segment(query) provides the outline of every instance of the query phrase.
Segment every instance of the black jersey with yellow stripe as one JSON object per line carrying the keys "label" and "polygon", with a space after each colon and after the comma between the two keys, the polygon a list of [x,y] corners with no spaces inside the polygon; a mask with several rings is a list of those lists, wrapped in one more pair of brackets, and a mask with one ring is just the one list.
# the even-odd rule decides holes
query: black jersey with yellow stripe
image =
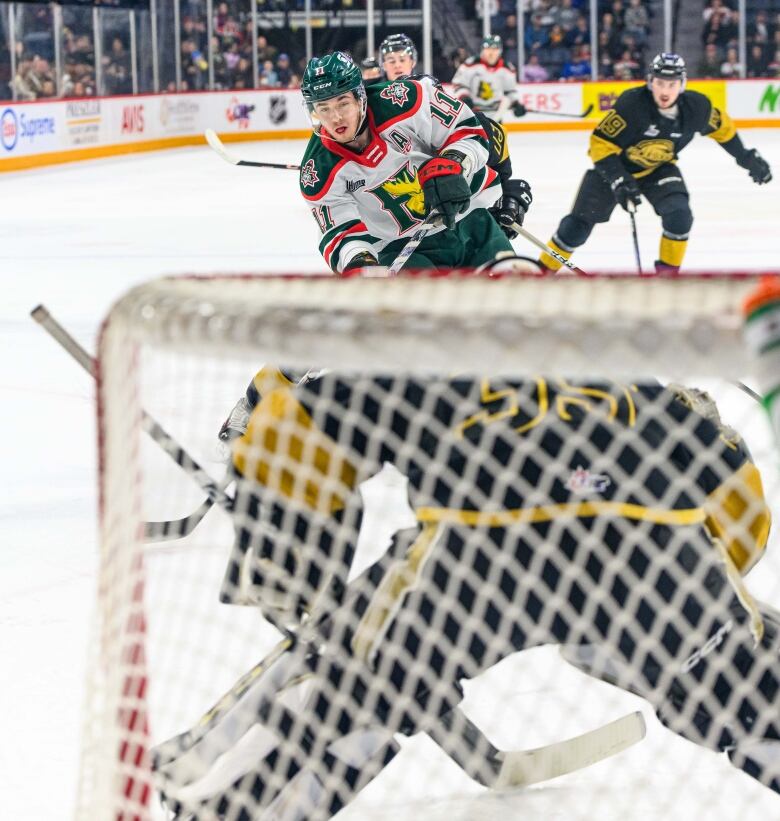
{"label": "black jersey with yellow stripe", "polygon": [[538,377],[520,381],[500,379],[420,379],[409,376],[349,377],[330,372],[295,386],[278,379],[255,407],[245,435],[235,445],[233,460],[237,472],[311,511],[332,514],[342,509],[361,481],[375,474],[388,461],[408,478],[411,503],[420,523],[492,528],[543,526],[569,519],[623,521],[623,533],[634,527],[702,527],[724,545],[736,567],[744,573],[760,558],[766,544],[770,521],[759,474],[741,437],[697,412],[680,397],[680,392],[655,382],[628,384]]}
{"label": "black jersey with yellow stripe", "polygon": [[646,176],[663,164],[676,162],[679,154],[697,134],[708,136],[720,143],[728,150],[733,139],[739,141],[734,124],[727,113],[714,106],[708,97],[698,92],[689,90],[681,93],[676,104],[677,113],[674,119],[663,115],[658,108],[649,89],[644,86],[624,91],[591,134],[589,155],[599,169],[608,170],[611,164],[614,168],[615,159],[622,161],[622,167],[617,171],[627,170],[636,177]]}

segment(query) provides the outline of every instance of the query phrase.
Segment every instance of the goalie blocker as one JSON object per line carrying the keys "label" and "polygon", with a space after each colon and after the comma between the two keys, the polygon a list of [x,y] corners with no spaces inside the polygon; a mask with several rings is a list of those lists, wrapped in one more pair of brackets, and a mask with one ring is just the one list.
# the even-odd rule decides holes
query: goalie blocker
{"label": "goalie blocker", "polygon": [[[296,384],[276,370],[263,369],[249,390],[246,428],[231,442],[238,487],[233,512],[237,536],[222,588],[223,602],[254,605],[291,636],[264,668],[252,671],[196,728],[156,749],[157,786],[177,812],[238,817],[330,818],[398,752],[394,734],[428,732],[442,744],[442,732],[457,734],[462,680],[473,678],[511,653],[543,644],[560,644],[565,658],[586,672],[645,697],[668,728],[709,750],[726,751],[733,764],[780,793],[780,759],[776,754],[780,635],[774,610],[751,599],[742,579],[764,550],[770,524],[759,475],[740,436],[722,423],[709,396],[676,385],[599,383],[345,376],[328,372]],[[378,475],[389,494],[377,507],[369,490]],[[260,727],[267,738],[261,749],[248,744]],[[304,689],[294,708],[291,691]]]}

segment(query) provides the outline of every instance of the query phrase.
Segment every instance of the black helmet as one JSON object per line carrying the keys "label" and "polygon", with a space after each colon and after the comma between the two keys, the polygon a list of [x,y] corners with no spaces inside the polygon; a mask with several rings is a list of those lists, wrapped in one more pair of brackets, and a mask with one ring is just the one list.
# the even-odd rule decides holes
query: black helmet
{"label": "black helmet", "polygon": [[686,65],[683,58],[679,55],[675,53],[659,53],[653,59],[650,67],[648,79],[655,77],[667,79],[679,79],[685,82],[687,75]]}
{"label": "black helmet", "polygon": [[418,55],[417,50],[413,41],[409,36],[403,33],[390,35],[383,40],[379,48],[380,60],[384,61],[385,56],[391,53],[396,53],[400,52],[410,55],[414,63],[417,64]]}

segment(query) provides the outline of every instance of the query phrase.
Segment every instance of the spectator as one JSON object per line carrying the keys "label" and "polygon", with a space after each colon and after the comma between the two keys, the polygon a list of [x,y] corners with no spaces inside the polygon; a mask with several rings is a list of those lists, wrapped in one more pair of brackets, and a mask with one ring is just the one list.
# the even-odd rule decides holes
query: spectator
{"label": "spectator", "polygon": [[618,61],[614,62],[614,76],[616,80],[628,81],[638,79],[640,74],[641,68],[640,64],[628,47]]}
{"label": "spectator", "polygon": [[566,46],[572,48],[579,46],[589,45],[590,41],[590,34],[587,20],[584,15],[580,14],[577,19],[574,28],[567,33],[565,41]]}
{"label": "spectator", "polygon": [[759,10],[753,22],[749,23],[746,31],[748,42],[759,45],[764,49],[770,44],[770,28],[767,21],[766,11]]}
{"label": "spectator", "polygon": [[752,44],[747,63],[747,76],[751,78],[759,78],[765,76],[767,69],[767,61],[765,55],[764,48],[759,44]]}
{"label": "spectator", "polygon": [[582,45],[573,47],[571,58],[564,64],[561,76],[561,80],[586,80],[591,79],[590,54],[590,50],[588,46]]}
{"label": "spectator", "polygon": [[611,7],[611,11],[616,25],[622,33],[625,24],[624,21],[625,8],[623,4],[623,0],[613,0]]}
{"label": "spectator", "polygon": [[770,77],[780,77],[780,49],[775,51],[773,59],[769,63],[767,67],[767,75]]}
{"label": "spectator", "polygon": [[633,36],[638,44],[644,44],[646,40],[649,29],[649,15],[646,7],[642,4],[642,0],[629,0],[629,6],[624,15],[624,22],[625,32]]}
{"label": "spectator", "polygon": [[721,61],[717,45],[710,43],[705,46],[703,57],[698,66],[696,76],[707,79],[716,78],[720,77],[720,71]]}
{"label": "spectator", "polygon": [[276,62],[275,69],[277,76],[278,84],[284,87],[289,87],[292,75],[292,71],[289,56],[285,53],[280,53]]}
{"label": "spectator", "polygon": [[267,38],[263,35],[259,35],[257,39],[258,49],[258,59],[261,64],[268,60],[275,60],[278,53],[278,49],[268,43]]}
{"label": "spectator", "polygon": [[547,46],[549,42],[549,35],[547,29],[543,28],[541,22],[541,16],[537,14],[533,14],[531,20],[531,26],[525,30],[525,44],[526,50],[532,53]]}
{"label": "spectator", "polygon": [[720,70],[720,76],[729,79],[737,78],[742,76],[742,66],[739,62],[737,48],[728,48],[726,59],[722,64]]}
{"label": "spectator", "polygon": [[736,28],[733,21],[733,14],[730,9],[723,5],[721,0],[710,0],[711,5],[703,11],[703,15],[705,23],[702,36],[705,45],[712,43],[725,48],[736,35]]}
{"label": "spectator", "polygon": [[537,54],[531,54],[526,64],[523,68],[522,73],[523,81],[532,83],[537,82],[546,82],[549,78],[549,74],[546,68],[539,63],[539,59]]}
{"label": "spectator", "polygon": [[279,84],[278,76],[275,70],[273,61],[269,59],[263,62],[260,75],[260,85],[265,87],[270,86],[278,86]]}
{"label": "spectator", "polygon": [[608,31],[600,30],[598,37],[599,75],[600,79],[609,79],[613,77],[614,71],[613,48],[610,43]]}
{"label": "spectator", "polygon": [[572,0],[561,0],[560,4],[557,9],[554,22],[561,26],[564,31],[568,31],[574,27],[579,16],[579,12],[573,5]]}
{"label": "spectator", "polygon": [[109,54],[102,59],[104,70],[106,93],[110,95],[128,94],[132,93],[132,85],[130,57],[126,51],[122,40],[119,36],[115,36],[112,41]]}
{"label": "spectator", "polygon": [[32,62],[29,60],[22,60],[17,66],[17,72],[10,84],[12,90],[17,100],[24,101],[35,100],[37,97],[37,86],[33,84],[31,79],[32,69]]}
{"label": "spectator", "polygon": [[610,12],[605,12],[602,17],[602,21],[600,29],[600,34],[606,35],[605,40],[605,44],[610,56],[613,61],[622,54],[623,49],[620,31],[615,22],[614,15]]}

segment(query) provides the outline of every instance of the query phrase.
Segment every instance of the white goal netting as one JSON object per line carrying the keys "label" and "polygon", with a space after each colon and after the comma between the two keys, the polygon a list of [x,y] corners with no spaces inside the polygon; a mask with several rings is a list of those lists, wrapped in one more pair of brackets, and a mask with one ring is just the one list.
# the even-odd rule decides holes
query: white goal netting
{"label": "white goal netting", "polygon": [[777,459],[764,409],[735,383],[752,381],[740,305],[757,283],[752,277],[688,279],[540,278],[418,275],[386,279],[231,277],[164,279],[136,289],[117,304],[104,324],[98,357],[101,478],[101,566],[78,809],[82,819],[345,819],[615,818],[772,817],[780,811],[780,612],[780,575],[769,526],[778,505]]}

